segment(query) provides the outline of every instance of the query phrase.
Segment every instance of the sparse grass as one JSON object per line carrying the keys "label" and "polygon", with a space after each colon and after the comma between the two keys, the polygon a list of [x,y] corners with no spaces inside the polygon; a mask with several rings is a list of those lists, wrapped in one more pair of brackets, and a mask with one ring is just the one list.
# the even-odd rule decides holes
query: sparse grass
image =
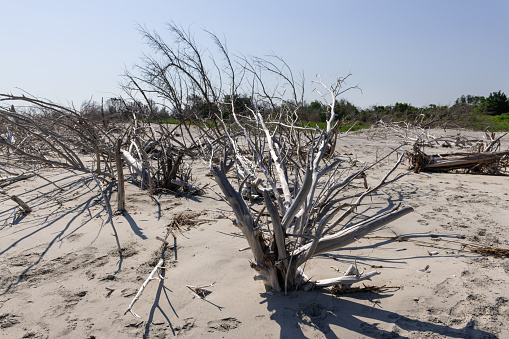
{"label": "sparse grass", "polygon": [[[164,124],[168,124],[177,125],[181,123],[181,121],[177,119],[171,118],[166,118],[168,119],[163,119],[156,121],[144,121],[140,120],[140,122],[157,123]],[[201,126],[204,126],[204,124],[200,122],[200,123],[188,121],[186,121],[185,124],[188,125],[197,124]],[[210,122],[208,123],[207,123],[209,128],[212,128],[217,126],[217,124],[215,123]]]}
{"label": "sparse grass", "polygon": [[167,118],[167,119],[160,120],[159,122],[165,124],[179,124],[180,122],[179,120],[171,118]]}
{"label": "sparse grass", "polygon": [[492,116],[493,115],[473,115],[459,121],[457,123],[462,127],[474,130],[487,130],[492,132],[496,132],[509,131],[509,113],[503,113],[505,114]]}
{"label": "sparse grass", "polygon": [[[340,132],[345,132],[349,130],[354,131],[370,128],[371,127],[371,123],[359,121],[352,128],[352,124],[348,123],[344,123],[340,128]],[[304,126],[313,128],[317,127],[321,129],[326,129],[326,122],[308,122],[299,126],[303,127]],[[166,118],[168,119],[159,120],[158,123],[167,124],[181,124],[180,120],[172,118]],[[209,122],[207,126],[211,128],[216,127],[216,123]],[[191,122],[186,122],[186,124],[194,124]],[[203,126],[200,122],[199,124]]]}
{"label": "sparse grass", "polygon": [[[354,131],[370,128],[371,127],[371,123],[359,121],[352,127],[353,123],[343,123],[339,128],[340,132],[345,132],[349,130]],[[326,123],[324,122],[309,122],[305,124],[301,124],[301,128],[302,127],[304,126],[313,128],[317,127],[321,129],[325,129],[326,127]]]}
{"label": "sparse grass", "polygon": [[494,116],[486,116],[491,126],[489,129],[491,131],[509,131],[509,113],[503,113],[505,114]]}

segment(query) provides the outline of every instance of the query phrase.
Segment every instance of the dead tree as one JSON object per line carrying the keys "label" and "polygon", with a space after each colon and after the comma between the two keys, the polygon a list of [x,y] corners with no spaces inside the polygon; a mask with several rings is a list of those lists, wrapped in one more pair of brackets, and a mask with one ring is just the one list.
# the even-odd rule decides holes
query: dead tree
{"label": "dead tree", "polygon": [[[331,98],[330,113],[326,129],[311,132],[313,142],[309,145],[297,145],[305,151],[305,160],[292,157],[288,151],[291,147],[278,137],[280,129],[296,127],[276,124],[270,130],[258,108],[250,110],[253,123],[258,127],[258,134],[251,134],[233,111],[235,125],[243,131],[243,138],[236,139],[228,135],[224,144],[224,157],[218,164],[213,161],[214,157],[210,156],[210,169],[224,196],[236,216],[236,223],[246,238],[253,253],[254,259],[251,265],[258,273],[254,278],[263,281],[268,288],[277,291],[299,288],[307,283],[313,286],[322,287],[338,284],[350,285],[378,274],[376,271],[313,282],[309,282],[303,271],[306,262],[314,256],[342,248],[377,229],[412,211],[412,207],[394,208],[392,212],[359,218],[351,213],[360,206],[364,198],[384,186],[397,180],[407,173],[401,173],[389,178],[403,159],[403,154],[396,164],[375,187],[368,188],[352,203],[340,203],[342,197],[351,195],[348,190],[354,179],[362,177],[370,167],[366,166],[356,170],[344,165],[341,159],[337,158],[328,163],[324,160],[330,141],[334,136],[335,119],[334,112],[335,101],[342,88],[342,79],[338,79],[336,83],[327,90]],[[258,183],[258,188],[262,193],[264,206],[270,217],[266,225],[262,225],[258,216],[253,213],[242,197],[243,186],[248,181]],[[242,180],[237,189],[227,175],[227,170],[231,163]],[[240,153],[241,142],[248,145],[250,156]],[[231,157],[226,156],[231,152]]]}
{"label": "dead tree", "polygon": [[[151,124],[144,115],[133,112],[133,120],[125,122],[111,122],[105,127],[101,124],[95,124],[80,111],[31,97],[0,94],[0,101],[13,102],[31,106],[34,112],[0,108],[0,122],[6,130],[0,132],[0,149],[6,149],[13,155],[35,164],[56,167],[88,173],[92,170],[99,178],[110,180],[118,179],[119,185],[123,186],[122,159],[131,171],[132,177],[143,188],[148,188],[150,194],[162,189],[179,190],[186,184],[190,184],[190,169],[183,166],[183,154],[192,154],[173,134],[167,127],[161,124]],[[124,191],[119,186],[119,192],[121,199]],[[119,206],[120,211],[125,208],[121,202]],[[90,159],[94,165],[85,162]],[[174,184],[175,179],[180,184]]]}
{"label": "dead tree", "polygon": [[[341,248],[412,211],[411,207],[394,207],[389,212],[369,214],[353,212],[362,208],[363,199],[382,187],[399,179],[408,172],[397,173],[396,169],[403,159],[403,155],[377,186],[367,187],[362,194],[351,193],[354,179],[363,178],[373,165],[354,167],[335,155],[331,145],[336,143],[338,122],[334,113],[337,97],[348,89],[344,78],[339,78],[330,86],[325,86],[320,79],[316,84],[326,91],[322,97],[328,105],[329,113],[325,129],[302,127],[295,113],[303,104],[303,85],[296,82],[290,68],[280,59],[230,59],[225,45],[211,34],[225,64],[219,65],[212,56],[202,54],[189,32],[170,23],[169,28],[175,39],[171,44],[166,43],[159,35],[143,30],[144,37],[159,56],[146,58],[138,77],[128,75],[140,92],[155,94],[176,112],[180,112],[184,119],[202,121],[191,128],[184,123],[188,140],[207,162],[225,200],[236,217],[236,225],[243,233],[253,254],[251,266],[258,272],[254,279],[262,280],[268,289],[279,291],[308,286],[348,285],[377,275],[376,271],[363,274],[349,269],[351,275],[333,279],[309,282],[304,273],[305,264],[312,257]],[[259,212],[254,213],[243,198],[247,196],[263,199]],[[251,102],[243,107],[237,107],[235,101],[241,87],[248,94]],[[282,87],[269,89],[267,75],[276,77]],[[185,100],[190,98],[201,106],[194,105],[195,111],[189,111]],[[270,217],[264,219],[262,215],[265,209]],[[205,60],[212,60],[208,68]],[[355,199],[350,203],[345,203],[347,199]]]}
{"label": "dead tree", "polygon": [[94,174],[102,178],[113,179],[112,162],[114,155],[113,139],[111,137],[111,131],[103,129],[84,118],[79,111],[49,102],[29,97],[0,94],[0,101],[16,102],[31,106],[33,110],[38,110],[33,114],[0,108],[0,122],[6,126],[13,137],[8,140],[0,141],[0,147],[10,150],[14,154],[28,162],[89,173],[91,169],[83,161],[80,153],[92,154],[95,162]]}

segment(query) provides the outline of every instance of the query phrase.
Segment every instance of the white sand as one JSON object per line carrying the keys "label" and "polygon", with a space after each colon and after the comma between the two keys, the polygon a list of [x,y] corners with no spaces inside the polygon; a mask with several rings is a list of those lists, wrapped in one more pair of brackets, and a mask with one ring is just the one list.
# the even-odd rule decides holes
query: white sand
{"label": "white sand", "polygon": [[[433,173],[410,174],[394,185],[383,189],[375,199],[388,198],[394,203],[402,202],[415,208],[414,212],[370,235],[386,237],[400,236],[409,238],[408,242],[395,242],[390,239],[364,238],[351,246],[311,260],[306,267],[306,273],[316,279],[335,277],[356,261],[360,269],[370,271],[373,264],[381,273],[365,285],[400,287],[388,289],[382,293],[360,293],[336,296],[325,290],[269,295],[261,282],[252,279],[255,272],[249,267],[250,251],[238,251],[247,246],[238,229],[217,210],[231,216],[227,206],[209,188],[204,195],[194,197],[163,195],[152,198],[128,182],[126,186],[128,214],[113,218],[122,246],[127,249],[120,270],[115,241],[97,188],[88,175],[85,186],[81,176],[60,170],[44,170],[41,174],[66,189],[61,193],[52,185],[37,177],[10,184],[4,188],[10,194],[16,194],[32,207],[33,212],[21,218],[17,205],[5,196],[0,199],[0,338],[133,338],[163,338],[175,336],[217,338],[261,337],[268,338],[387,338],[400,336],[414,338],[508,338],[509,304],[509,259],[477,254],[462,248],[461,243],[509,248],[509,177],[465,174]],[[202,213],[197,219],[204,221],[177,236],[177,261],[171,248],[167,252],[165,281],[151,281],[133,309],[141,318],[124,313],[137,291],[152,269],[161,242],[154,238],[166,235],[166,228],[174,216],[186,211]],[[388,139],[368,139],[364,133],[345,137],[338,147],[340,153],[354,153],[360,161],[372,161],[388,152],[399,141]],[[193,175],[199,184],[214,184],[206,174],[206,165],[196,160],[193,164]],[[185,285],[200,286],[215,283],[205,301],[195,297]],[[395,154],[368,178],[368,183],[375,184],[396,159]],[[448,152],[452,150],[436,148],[429,152]],[[427,251],[439,251],[431,257]],[[429,272],[420,272],[427,266]]]}

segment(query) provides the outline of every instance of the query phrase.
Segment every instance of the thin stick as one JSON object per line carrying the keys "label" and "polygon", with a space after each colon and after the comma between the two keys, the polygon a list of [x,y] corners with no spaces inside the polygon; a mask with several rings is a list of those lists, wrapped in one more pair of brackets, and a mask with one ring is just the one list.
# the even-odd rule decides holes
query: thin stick
{"label": "thin stick", "polygon": [[5,177],[0,177],[0,182],[9,181],[17,181],[27,179],[32,177],[36,175],[37,174],[23,174],[21,175],[17,175]]}
{"label": "thin stick", "polygon": [[[156,266],[145,281],[140,288],[138,292],[130,304],[128,308],[124,313],[124,316],[128,312],[129,312],[134,316],[138,318],[142,318],[132,310],[132,308],[137,300],[138,300],[146,287],[150,281],[155,279],[157,280],[164,279],[159,271],[164,269],[164,259],[160,259],[157,265]],[[154,277],[157,271],[159,277]]]}
{"label": "thin stick", "polygon": [[35,175],[48,182],[52,184],[58,189],[61,191],[64,191],[64,189],[59,186],[54,182],[48,179],[37,173],[32,173]]}

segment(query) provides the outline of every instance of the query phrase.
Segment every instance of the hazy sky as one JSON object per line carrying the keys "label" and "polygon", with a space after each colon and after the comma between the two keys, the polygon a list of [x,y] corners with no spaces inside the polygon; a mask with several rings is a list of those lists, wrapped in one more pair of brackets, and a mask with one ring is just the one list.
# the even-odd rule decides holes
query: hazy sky
{"label": "hazy sky", "polygon": [[359,85],[362,90],[347,93],[344,97],[357,106],[384,105],[405,102],[418,106],[433,104],[447,105],[463,94],[484,95],[500,90],[509,95],[509,0],[454,0],[298,1],[204,1],[181,0],[101,1],[2,0],[1,7],[0,93],[21,94],[20,88],[36,96],[64,104],[73,102],[78,108],[83,101],[92,98],[97,101],[122,94],[119,84],[125,69],[131,70],[134,63],[139,63],[142,53],[149,51],[137,29],[139,24],[164,35],[165,23],[172,21],[195,32],[199,44],[210,45],[201,29],[206,28],[226,40],[230,53],[259,56],[274,53],[282,58],[297,72],[303,70],[309,85],[317,73],[331,79],[352,73],[348,85]]}

